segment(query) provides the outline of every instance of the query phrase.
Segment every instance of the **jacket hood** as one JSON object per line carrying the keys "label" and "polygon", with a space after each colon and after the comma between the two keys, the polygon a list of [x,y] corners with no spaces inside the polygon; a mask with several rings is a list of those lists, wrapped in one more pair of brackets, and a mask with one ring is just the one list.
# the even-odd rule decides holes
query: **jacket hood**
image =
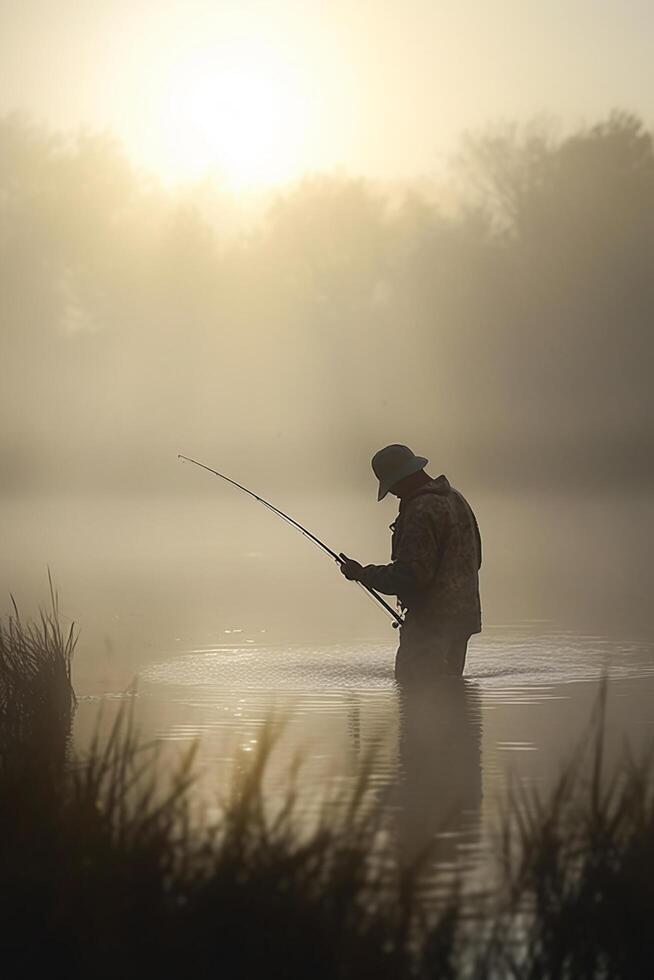
{"label": "jacket hood", "polygon": [[431,494],[442,496],[446,496],[452,489],[450,484],[445,475],[442,474],[436,478],[431,480],[418,488],[411,496],[403,498],[400,502],[400,507],[407,504],[411,501],[422,495]]}
{"label": "jacket hood", "polygon": [[416,493],[412,495],[409,499],[424,494],[430,494],[445,495],[449,493],[451,489],[451,485],[445,475],[441,474],[441,475],[425,484],[418,489]]}

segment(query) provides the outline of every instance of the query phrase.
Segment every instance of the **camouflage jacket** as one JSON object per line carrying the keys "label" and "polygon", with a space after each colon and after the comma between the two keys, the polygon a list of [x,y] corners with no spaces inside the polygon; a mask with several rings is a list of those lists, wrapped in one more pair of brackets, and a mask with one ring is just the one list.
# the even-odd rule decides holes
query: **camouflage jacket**
{"label": "camouflage jacket", "polygon": [[481,630],[481,615],[478,574],[481,563],[481,541],[476,518],[465,498],[451,486],[445,476],[441,475],[418,489],[412,496],[401,500],[398,517],[391,527],[393,533],[390,565],[365,565],[361,582],[384,594],[397,595],[401,605],[416,624],[420,622],[429,627],[446,625],[459,626],[473,634]]}

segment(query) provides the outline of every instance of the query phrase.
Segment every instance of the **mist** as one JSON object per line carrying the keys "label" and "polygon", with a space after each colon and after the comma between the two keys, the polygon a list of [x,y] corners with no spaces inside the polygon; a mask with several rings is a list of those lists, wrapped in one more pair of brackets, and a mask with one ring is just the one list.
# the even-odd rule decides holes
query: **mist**
{"label": "mist", "polygon": [[362,179],[319,174],[278,192],[246,230],[235,231],[233,209],[206,185],[167,191],[132,168],[118,145],[102,135],[66,139],[13,116],[2,121],[2,326],[5,370],[2,419],[3,485],[6,491],[78,488],[170,492],[187,484],[170,463],[178,449],[202,452],[274,484],[329,478],[344,487],[365,485],[365,457],[390,437],[429,443],[442,465],[486,486],[573,488],[598,484],[649,485],[652,476],[650,383],[654,181],[653,136],[636,117],[617,113],[591,127],[560,138],[537,127],[495,129],[464,141],[449,193],[408,188],[399,194]]}
{"label": "mist", "polygon": [[654,357],[654,136],[649,71],[650,7],[588,4],[432,4],[228,2],[54,4],[28,0],[8,13],[0,45],[8,79],[0,98],[0,587],[0,859],[7,882],[8,965],[38,956],[113,975],[128,958],[134,974],[222,963],[238,971],[294,976],[545,974],[591,970],[643,973],[642,916],[614,912],[651,906],[652,763],[654,664],[651,627],[654,427],[651,368]]}
{"label": "mist", "polygon": [[[139,525],[143,560],[166,561],[173,594],[175,564],[161,542],[175,538],[180,522],[151,515],[169,504],[203,498],[224,515],[234,502],[208,478],[177,463],[178,451],[203,459],[257,489],[287,501],[347,547],[372,550],[384,561],[386,510],[375,510],[369,458],[380,445],[401,440],[428,456],[433,473],[446,472],[480,506],[490,540],[486,593],[491,617],[505,618],[524,591],[533,599],[519,604],[522,613],[557,617],[573,580],[580,607],[594,608],[598,592],[623,596],[612,608],[632,618],[646,606],[647,540],[641,515],[652,484],[651,312],[654,286],[654,148],[651,132],[632,114],[616,112],[590,126],[564,134],[554,124],[498,125],[463,139],[447,181],[399,186],[336,174],[316,174],[263,197],[254,212],[244,215],[231,196],[207,181],[170,190],[136,169],[110,135],[59,135],[15,114],[0,123],[3,377],[0,436],[5,524],[30,570],[18,576],[30,595],[47,562],[66,570],[83,556],[107,570],[117,535],[133,539],[132,520]],[[253,513],[256,541],[224,519],[209,550],[217,561],[232,537],[247,551],[300,554],[303,546]],[[107,523],[81,517],[92,500],[134,501],[106,542]],[[63,542],[58,542],[44,500],[57,502]],[[190,537],[211,535],[205,513]],[[552,534],[562,550],[547,559]],[[362,503],[354,520],[347,496]]]}

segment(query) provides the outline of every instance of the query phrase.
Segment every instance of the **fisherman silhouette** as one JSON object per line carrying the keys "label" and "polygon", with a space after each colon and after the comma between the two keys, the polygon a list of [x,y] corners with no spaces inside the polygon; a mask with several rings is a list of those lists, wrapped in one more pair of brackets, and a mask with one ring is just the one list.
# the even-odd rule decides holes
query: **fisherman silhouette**
{"label": "fisherman silhouette", "polygon": [[400,499],[398,516],[392,526],[391,563],[386,565],[363,565],[347,557],[340,567],[343,575],[383,594],[396,596],[405,614],[395,664],[396,679],[403,685],[421,684],[433,678],[462,675],[464,668],[469,637],[481,631],[481,613],[479,593],[479,571],[481,564],[481,539],[475,515],[463,495],[453,488],[443,474],[433,480],[424,470],[428,460],[413,453],[406,445],[392,444],[378,451],[372,458],[372,468],[379,482],[378,501],[390,492]]}

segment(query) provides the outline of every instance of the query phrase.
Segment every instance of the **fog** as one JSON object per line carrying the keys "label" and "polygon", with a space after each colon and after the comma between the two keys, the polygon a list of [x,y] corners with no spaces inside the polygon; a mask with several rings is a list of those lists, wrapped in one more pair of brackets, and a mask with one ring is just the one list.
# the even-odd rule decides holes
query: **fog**
{"label": "fog", "polygon": [[97,602],[103,610],[99,633],[111,635],[111,616],[143,615],[143,636],[164,612],[166,642],[201,621],[209,631],[243,623],[263,630],[277,622],[283,635],[333,624],[366,631],[379,615],[291,530],[205,473],[176,461],[178,451],[202,459],[290,509],[335,545],[367,561],[385,561],[393,503],[376,504],[369,458],[381,445],[399,440],[429,457],[432,476],[444,471],[476,506],[486,546],[483,586],[486,612],[492,621],[528,616],[645,620],[648,605],[653,426],[651,387],[654,232],[654,147],[650,130],[629,112],[615,112],[593,124],[566,132],[551,123],[494,126],[463,139],[446,182],[392,185],[338,174],[316,174],[265,196],[256,212],[244,216],[233,199],[208,181],[170,189],[133,167],[119,144],[107,135],[56,133],[15,114],[0,122],[2,382],[0,422],[4,554],[1,584],[29,602],[45,592],[45,566],[50,562],[74,618]]}

